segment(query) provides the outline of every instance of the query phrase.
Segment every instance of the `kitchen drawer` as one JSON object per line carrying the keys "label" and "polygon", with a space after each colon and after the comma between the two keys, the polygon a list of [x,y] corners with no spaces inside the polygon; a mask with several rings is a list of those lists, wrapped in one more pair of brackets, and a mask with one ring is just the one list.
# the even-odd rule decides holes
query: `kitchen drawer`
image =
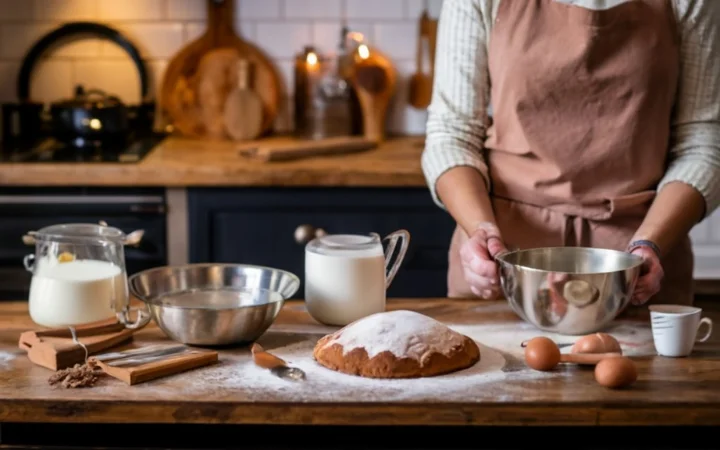
{"label": "kitchen drawer", "polygon": [[[403,265],[388,292],[390,297],[429,297],[446,296],[447,251],[454,224],[448,215],[434,205],[426,189],[338,189],[304,190],[194,190],[189,193],[191,248],[191,262],[220,262],[268,265],[290,271],[303,278],[304,270],[304,243],[295,242],[295,233],[298,226],[307,225],[323,229],[328,233],[366,234],[374,231],[383,236],[403,227],[411,233],[411,242]],[[302,285],[295,298],[304,297]]]}

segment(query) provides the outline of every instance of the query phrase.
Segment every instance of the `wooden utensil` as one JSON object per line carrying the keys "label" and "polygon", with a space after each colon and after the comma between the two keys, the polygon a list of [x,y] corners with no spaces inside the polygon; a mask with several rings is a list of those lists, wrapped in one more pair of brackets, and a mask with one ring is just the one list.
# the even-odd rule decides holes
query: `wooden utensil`
{"label": "wooden utensil", "polygon": [[214,363],[218,361],[218,351],[199,350],[186,347],[183,351],[175,352],[153,356],[137,356],[131,355],[127,358],[117,358],[110,360],[96,360],[99,368],[107,374],[128,384],[133,385],[170,375],[175,374]]}
{"label": "wooden utensil", "polygon": [[238,84],[234,90],[230,93],[225,102],[224,113],[224,122],[227,133],[235,140],[247,140],[254,139],[262,133],[263,107],[262,100],[258,94],[251,89],[251,69],[249,61],[243,58],[238,61]]}
{"label": "wooden utensil", "polygon": [[251,351],[255,364],[262,368],[267,369],[274,375],[283,378],[295,381],[305,379],[306,375],[301,369],[288,366],[284,360],[264,350],[264,348],[255,342],[251,349]]}
{"label": "wooden utensil", "polygon": [[366,54],[358,53],[352,70],[353,72],[351,82],[357,93],[363,116],[363,134],[365,138],[378,143],[385,139],[385,124],[389,103],[395,91],[397,75],[389,59],[378,50],[365,45]]}
{"label": "wooden utensil", "polygon": [[[417,45],[416,64],[416,72],[411,78],[409,82],[409,102],[412,107],[419,109],[425,109],[430,104],[432,95],[434,66],[434,61],[431,55],[429,29],[429,23],[430,19],[427,10],[424,10],[419,20],[418,28],[419,32]],[[424,62],[427,58],[430,72],[425,72],[425,66]]]}
{"label": "wooden utensil", "polygon": [[376,147],[376,143],[363,137],[338,137],[324,139],[315,141],[299,140],[295,142],[284,142],[276,144],[265,144],[255,147],[240,150],[241,156],[259,161],[266,162],[285,161],[315,156],[347,154],[364,151]]}
{"label": "wooden utensil", "polygon": [[[237,58],[247,59],[254,69],[254,90],[261,98],[263,105],[262,131],[266,132],[271,128],[277,115],[281,94],[280,79],[276,70],[268,58],[260,49],[246,41],[236,34],[233,24],[233,0],[207,0],[208,16],[207,29],[202,36],[188,45],[172,58],[166,70],[158,100],[161,112],[178,132],[189,137],[205,137],[207,130],[201,114],[203,103],[209,101],[212,107],[205,110],[222,110],[226,96],[233,87],[237,85]],[[213,82],[208,81],[207,70],[201,71],[201,63],[208,54],[218,50],[226,50],[222,53],[211,55],[210,64],[205,60],[205,66],[226,67],[233,65],[232,69],[224,70],[221,79]],[[207,91],[214,92],[212,100],[207,100]],[[220,116],[220,124],[224,126]]]}
{"label": "wooden utensil", "polygon": [[75,337],[69,327],[57,328],[35,331],[28,331],[21,334],[19,340],[19,347],[26,351],[31,362],[55,371],[86,362],[86,357],[130,340],[137,329],[126,329],[124,325],[113,319],[105,321],[74,327]]}

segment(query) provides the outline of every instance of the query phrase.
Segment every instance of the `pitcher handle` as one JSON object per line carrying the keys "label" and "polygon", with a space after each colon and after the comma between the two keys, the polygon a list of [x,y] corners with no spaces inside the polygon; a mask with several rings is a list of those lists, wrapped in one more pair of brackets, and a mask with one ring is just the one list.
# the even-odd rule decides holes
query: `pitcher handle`
{"label": "pitcher handle", "polygon": [[28,272],[33,272],[35,259],[35,255],[33,254],[27,254],[23,259],[23,264],[25,268]]}
{"label": "pitcher handle", "polygon": [[[408,231],[401,229],[387,235],[383,240],[388,240],[389,242],[388,247],[385,253],[386,288],[387,289],[391,284],[399,269],[408,249],[410,239],[410,235]],[[398,240],[401,240],[401,246],[394,264],[390,265]]]}

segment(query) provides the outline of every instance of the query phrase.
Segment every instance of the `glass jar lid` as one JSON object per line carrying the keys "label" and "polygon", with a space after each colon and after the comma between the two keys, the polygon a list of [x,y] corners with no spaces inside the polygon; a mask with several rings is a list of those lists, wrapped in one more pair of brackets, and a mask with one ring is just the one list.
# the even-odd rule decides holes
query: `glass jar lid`
{"label": "glass jar lid", "polygon": [[380,237],[374,233],[367,235],[355,235],[347,234],[327,235],[315,238],[306,245],[306,251],[318,254],[339,256],[358,253],[382,252]]}
{"label": "glass jar lid", "polygon": [[53,241],[74,242],[106,242],[123,243],[127,235],[117,228],[97,224],[75,223],[69,224],[64,224],[54,225],[42,228],[40,230],[29,233],[36,239]]}

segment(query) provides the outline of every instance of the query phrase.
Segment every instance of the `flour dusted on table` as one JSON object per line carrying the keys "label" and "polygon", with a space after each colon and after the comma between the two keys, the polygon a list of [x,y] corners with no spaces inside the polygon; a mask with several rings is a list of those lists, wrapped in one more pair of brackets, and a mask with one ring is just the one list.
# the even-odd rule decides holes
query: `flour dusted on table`
{"label": "flour dusted on table", "polygon": [[440,322],[420,313],[404,310],[374,314],[359,320],[321,339],[314,350],[314,358],[325,367],[349,374],[375,378],[409,378],[440,375],[469,367],[477,362],[481,357],[477,344],[471,339],[449,328]]}

